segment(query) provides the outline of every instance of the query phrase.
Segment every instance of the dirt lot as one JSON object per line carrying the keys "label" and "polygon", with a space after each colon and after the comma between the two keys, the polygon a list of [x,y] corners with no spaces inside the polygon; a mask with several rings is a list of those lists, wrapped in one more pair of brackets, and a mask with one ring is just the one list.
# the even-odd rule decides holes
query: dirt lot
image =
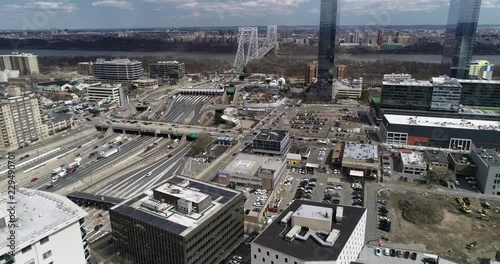
{"label": "dirt lot", "polygon": [[[469,214],[463,213],[454,199],[458,197],[434,195],[428,196],[424,193],[406,193],[386,192],[382,191],[381,198],[388,200],[389,218],[392,223],[392,229],[390,233],[379,230],[379,234],[388,238],[393,243],[407,244],[416,250],[424,248],[426,252],[431,252],[447,259],[461,263],[479,263],[479,258],[492,258],[496,250],[500,250],[500,213],[496,213],[493,209],[500,206],[500,202],[488,201],[492,207],[488,212],[490,222],[478,219],[478,210],[482,209],[481,201],[477,199],[470,199],[471,203],[469,207],[473,212]],[[424,217],[431,215],[443,218],[436,224],[415,224],[403,219],[404,206],[408,206],[408,202],[416,206],[411,206],[422,211],[412,215],[420,214]],[[478,242],[477,250],[467,250],[466,245],[474,241]],[[427,207],[418,206],[418,203],[432,205],[434,212]],[[421,218],[414,222],[433,222],[425,221]],[[435,214],[440,208],[444,213]]]}

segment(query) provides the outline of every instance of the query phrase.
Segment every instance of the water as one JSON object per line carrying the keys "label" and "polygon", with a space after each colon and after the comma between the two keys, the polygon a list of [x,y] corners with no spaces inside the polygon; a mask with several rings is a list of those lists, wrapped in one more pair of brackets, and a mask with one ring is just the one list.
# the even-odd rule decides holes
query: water
{"label": "water", "polygon": [[[30,53],[33,53],[42,57],[54,56],[55,57],[95,56],[126,57],[140,57],[149,56],[160,57],[171,56],[175,58],[217,59],[226,61],[230,63],[234,63],[235,54],[219,53],[206,53],[184,52],[175,52],[167,51],[163,52],[121,51],[100,51],[78,50],[41,50],[28,49],[19,51]],[[385,59],[385,60],[398,61],[411,61],[435,63],[440,63],[441,59],[441,55],[426,55],[404,54],[338,54],[337,59],[349,59],[355,61],[373,61]],[[478,55],[473,57],[473,59],[484,59],[489,61],[493,64],[500,65],[500,55]],[[314,56],[308,55],[299,55],[297,56],[312,60],[318,59]],[[0,54],[8,54],[14,50],[0,49]]]}

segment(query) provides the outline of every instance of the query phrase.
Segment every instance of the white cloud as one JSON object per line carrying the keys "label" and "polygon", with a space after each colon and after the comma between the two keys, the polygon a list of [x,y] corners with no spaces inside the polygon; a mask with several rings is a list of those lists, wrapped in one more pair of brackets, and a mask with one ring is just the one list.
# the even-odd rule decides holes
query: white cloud
{"label": "white cloud", "polygon": [[20,10],[44,10],[58,12],[72,12],[76,10],[77,6],[73,3],[51,2],[40,1],[36,1],[34,2],[30,2],[20,5],[12,4],[14,5],[7,5],[2,8],[5,10],[13,10],[11,11]]}
{"label": "white cloud", "polygon": [[130,9],[132,8],[132,4],[128,1],[120,0],[104,0],[100,1],[94,2],[93,1],[92,6],[97,7],[112,7],[122,9]]}

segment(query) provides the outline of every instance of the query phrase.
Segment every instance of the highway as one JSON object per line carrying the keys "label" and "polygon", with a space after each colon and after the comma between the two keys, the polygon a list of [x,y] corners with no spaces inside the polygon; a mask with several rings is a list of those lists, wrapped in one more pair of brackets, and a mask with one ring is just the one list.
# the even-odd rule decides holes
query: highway
{"label": "highway", "polygon": [[114,161],[127,156],[132,156],[134,148],[141,147],[139,151],[143,152],[143,145],[153,142],[155,138],[149,137],[142,137],[138,136],[120,146],[122,151],[110,157],[98,160],[95,158],[82,157],[81,164],[77,171],[62,178],[60,178],[56,183],[51,183],[51,174],[49,174],[39,177],[38,181],[34,183],[29,183],[24,187],[45,190],[46,186],[51,184],[54,186],[49,190],[56,191],[65,187],[79,180],[86,180],[86,177],[107,166],[112,166]]}
{"label": "highway", "polygon": [[[193,142],[188,142],[184,145],[180,145],[178,149],[173,152],[171,157],[162,159],[142,168],[129,173],[110,183],[95,193],[97,194],[126,199],[149,189],[164,180],[182,171],[185,163],[183,158],[190,150]],[[146,177],[149,172],[151,175]]]}
{"label": "highway", "polygon": [[168,122],[181,123],[185,123],[188,119],[188,125],[196,121],[195,117],[197,117],[206,102],[210,101],[212,97],[211,96],[203,95],[195,96],[197,95],[180,95],[175,98],[171,104],[170,111],[162,120]]}

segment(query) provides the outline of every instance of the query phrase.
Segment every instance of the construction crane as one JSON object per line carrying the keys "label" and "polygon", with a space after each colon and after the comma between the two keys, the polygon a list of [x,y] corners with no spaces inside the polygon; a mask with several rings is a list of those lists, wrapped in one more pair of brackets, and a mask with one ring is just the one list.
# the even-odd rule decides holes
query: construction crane
{"label": "construction crane", "polygon": [[478,242],[476,241],[473,242],[467,245],[467,249],[470,250],[475,250],[478,244]]}

